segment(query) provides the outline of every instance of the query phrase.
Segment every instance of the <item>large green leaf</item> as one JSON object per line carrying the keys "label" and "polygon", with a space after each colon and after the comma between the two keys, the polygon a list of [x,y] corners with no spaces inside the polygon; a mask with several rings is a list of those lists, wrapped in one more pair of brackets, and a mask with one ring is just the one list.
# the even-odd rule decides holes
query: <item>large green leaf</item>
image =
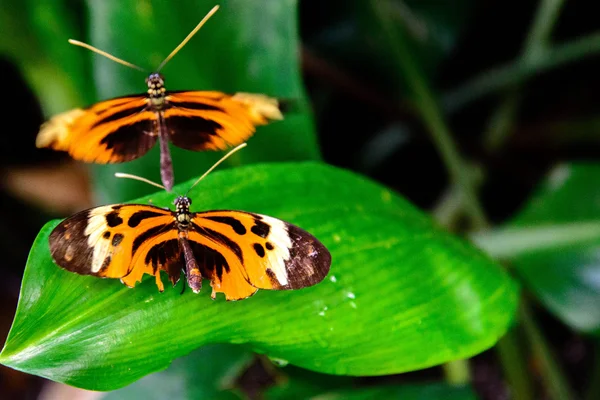
{"label": "large green leaf", "polygon": [[562,320],[574,328],[582,331],[600,333],[600,184],[600,164],[566,164],[555,168],[523,209],[507,226],[501,239],[499,233],[489,238],[491,252],[512,260],[515,268],[525,283],[549,309]]}
{"label": "large green leaf", "polygon": [[[250,141],[251,147],[228,161],[231,166],[261,161],[279,161],[319,159],[319,153],[313,124],[300,80],[296,0],[270,1],[227,0],[220,2],[220,9],[197,34],[163,69],[167,88],[174,90],[209,90],[257,92],[289,100],[293,108],[285,115],[285,120],[258,129],[257,133]],[[176,2],[124,0],[120,1],[88,1],[90,17],[90,43],[149,70],[155,69],[161,62],[215,4],[214,0],[185,0]],[[98,193],[104,201],[126,201],[150,192],[149,187],[132,188],[131,183],[113,179],[114,171],[130,172],[155,180],[159,179],[158,145],[149,154],[138,160],[122,165],[102,166],[95,168]],[[145,91],[144,74],[90,53],[94,58],[96,87],[101,99]],[[221,154],[192,152],[172,147],[176,182],[181,182],[199,174],[214,162]]]}
{"label": "large green leaf", "polygon": [[[196,209],[242,209],[266,214],[292,222],[310,231],[330,249],[333,260],[329,276],[319,285],[296,291],[261,291],[249,299],[236,302],[212,301],[206,289],[197,295],[188,290],[181,296],[179,286],[159,294],[151,278],[131,290],[116,281],[79,276],[58,268],[50,259],[47,237],[58,221],[48,222],[36,239],[27,264],[17,313],[0,360],[5,365],[72,385],[97,390],[116,389],[157,370],[166,368],[172,360],[208,343],[244,343],[248,348],[311,370],[340,375],[381,375],[413,370],[473,355],[493,345],[506,330],[514,315],[517,301],[516,285],[501,268],[482,253],[461,240],[435,227],[430,218],[385,188],[349,172],[317,163],[307,162],[247,166],[214,173],[191,192]],[[174,196],[163,192],[150,196],[155,205],[167,206]],[[186,190],[189,183],[175,188],[179,192]]]}

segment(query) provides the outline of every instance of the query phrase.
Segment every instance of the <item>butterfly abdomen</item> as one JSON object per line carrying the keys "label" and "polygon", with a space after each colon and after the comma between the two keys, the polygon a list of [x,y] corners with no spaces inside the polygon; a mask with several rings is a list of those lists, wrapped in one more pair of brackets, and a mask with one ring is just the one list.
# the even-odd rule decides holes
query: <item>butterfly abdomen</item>
{"label": "butterfly abdomen", "polygon": [[187,238],[180,234],[179,242],[184,255],[185,267],[185,272],[187,279],[188,284],[194,293],[198,293],[202,287],[202,281],[203,277],[201,272],[199,268]]}

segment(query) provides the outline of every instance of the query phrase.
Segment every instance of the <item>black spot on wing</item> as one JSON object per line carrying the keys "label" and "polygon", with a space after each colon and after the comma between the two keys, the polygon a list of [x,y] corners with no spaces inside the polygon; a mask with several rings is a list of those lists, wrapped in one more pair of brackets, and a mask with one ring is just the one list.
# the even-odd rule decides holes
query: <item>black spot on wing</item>
{"label": "black spot on wing", "polygon": [[174,228],[172,223],[166,224],[156,226],[147,230],[136,237],[133,242],[132,249],[132,255],[136,253],[137,249],[146,241],[155,236],[163,232]]}
{"label": "black spot on wing", "polygon": [[265,256],[265,251],[261,244],[256,243],[252,245],[257,255],[262,258]]}
{"label": "black spot on wing", "polygon": [[252,232],[256,235],[262,238],[266,238],[269,234],[270,230],[270,225],[260,220],[255,218],[254,224],[251,229]]}
{"label": "black spot on wing", "polygon": [[146,219],[160,216],[164,216],[164,213],[156,212],[157,211],[144,210],[143,210],[135,212],[129,219],[128,222],[128,226],[134,228],[132,227],[137,227],[142,221]]}
{"label": "black spot on wing", "polygon": [[120,225],[123,223],[123,219],[120,217],[118,212],[116,211],[112,211],[105,216],[106,221],[109,227],[115,227]]}
{"label": "black spot on wing", "polygon": [[209,228],[202,227],[194,223],[192,225],[194,230],[212,241],[217,243],[227,248],[234,253],[243,265],[243,254],[241,249],[238,244],[230,239],[226,236]]}
{"label": "black spot on wing", "polygon": [[268,242],[267,241],[265,246],[267,250],[273,250],[274,248],[275,247],[271,244],[273,243]]}
{"label": "black spot on wing", "polygon": [[113,237],[112,242],[112,246],[118,246],[122,241],[124,237],[124,235],[119,233],[116,233]]}
{"label": "black spot on wing", "polygon": [[244,225],[238,220],[232,217],[222,216],[208,216],[206,217],[202,217],[212,221],[228,225],[232,227],[235,233],[242,235],[246,234],[247,231]]}
{"label": "black spot on wing", "polygon": [[111,234],[110,231],[105,231],[102,236],[104,239],[108,239],[109,238]]}

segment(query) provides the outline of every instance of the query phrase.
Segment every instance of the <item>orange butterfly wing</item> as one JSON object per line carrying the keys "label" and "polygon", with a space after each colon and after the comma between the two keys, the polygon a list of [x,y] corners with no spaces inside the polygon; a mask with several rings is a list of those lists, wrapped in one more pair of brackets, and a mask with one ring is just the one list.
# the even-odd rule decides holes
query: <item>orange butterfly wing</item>
{"label": "orange butterfly wing", "polygon": [[144,155],[149,149],[153,147],[157,139],[157,121],[156,114],[148,108],[148,99],[144,95],[122,97],[100,102],[86,109],[74,109],[55,116],[42,125],[36,140],[36,147],[49,147],[57,150],[66,151],[75,159],[87,162],[104,163],[115,163],[129,161]]}
{"label": "orange butterfly wing", "polygon": [[205,268],[199,267],[204,277],[210,279],[213,292],[223,292],[228,300],[242,299],[251,295],[258,289],[269,289],[274,290],[297,289],[314,285],[322,280],[329,272],[331,256],[328,250],[311,234],[293,225],[271,217],[247,212],[226,210],[202,212],[194,214],[189,234],[189,238],[197,263],[202,265],[205,248],[210,248],[221,256],[220,260],[204,263]]}
{"label": "orange butterfly wing", "polygon": [[131,287],[142,278],[144,273],[155,275],[158,287],[162,291],[163,285],[160,279],[160,269],[168,273],[174,285],[180,278],[182,261],[178,243],[178,233],[175,223],[175,217],[172,211],[151,206],[131,204],[117,204],[98,207],[79,212],[60,223],[51,233],[49,239],[51,255],[55,262],[64,269],[80,274],[111,278],[121,278],[122,282]]}
{"label": "orange butterfly wing", "polygon": [[279,120],[283,118],[276,99],[258,94],[239,93],[232,95],[214,91],[184,91],[180,92],[167,92],[166,100],[169,105],[164,112],[167,127],[172,143],[179,147],[194,151],[211,150],[223,150],[242,143],[248,139],[255,131],[255,126],[267,124],[271,120]]}

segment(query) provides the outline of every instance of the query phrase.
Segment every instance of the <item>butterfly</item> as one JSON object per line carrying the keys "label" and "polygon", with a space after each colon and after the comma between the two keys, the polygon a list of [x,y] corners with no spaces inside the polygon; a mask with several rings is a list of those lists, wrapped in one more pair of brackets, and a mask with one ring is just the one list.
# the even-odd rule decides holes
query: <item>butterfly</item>
{"label": "butterfly", "polygon": [[[174,181],[172,162],[168,143],[189,150],[197,151],[212,150],[223,150],[246,141],[255,131],[256,126],[283,119],[278,100],[261,94],[242,93],[228,94],[216,91],[167,91],[160,70],[192,37],[217,10],[216,5],[172,53],[146,78],[147,92],[143,94],[125,96],[99,102],[87,108],[70,110],[55,116],[41,126],[35,143],[38,148],[49,148],[67,152],[76,160],[104,164],[130,161],[145,155],[159,140],[161,179],[167,191],[171,191]],[[143,71],[141,68],[79,41],[68,40],[73,44],[86,48],[124,65]]]}
{"label": "butterfly", "polygon": [[[283,290],[304,288],[321,282],[328,273],[331,265],[331,255],[325,246],[311,234],[296,226],[273,217],[243,211],[227,210],[190,212],[191,199],[181,194],[174,200],[175,211],[150,205],[136,204],[118,204],[101,206],[82,211],[66,219],[53,229],[49,237],[50,253],[55,263],[64,269],[78,274],[120,279],[127,286],[134,287],[144,274],[154,275],[159,292],[165,290],[159,271],[165,271],[173,285],[177,284],[183,271],[193,292],[197,294],[201,290],[203,278],[210,280],[213,300],[220,291],[227,300],[239,300],[251,296],[259,289]],[[195,182],[198,183],[212,168]],[[117,176],[133,177],[125,173]]]}

